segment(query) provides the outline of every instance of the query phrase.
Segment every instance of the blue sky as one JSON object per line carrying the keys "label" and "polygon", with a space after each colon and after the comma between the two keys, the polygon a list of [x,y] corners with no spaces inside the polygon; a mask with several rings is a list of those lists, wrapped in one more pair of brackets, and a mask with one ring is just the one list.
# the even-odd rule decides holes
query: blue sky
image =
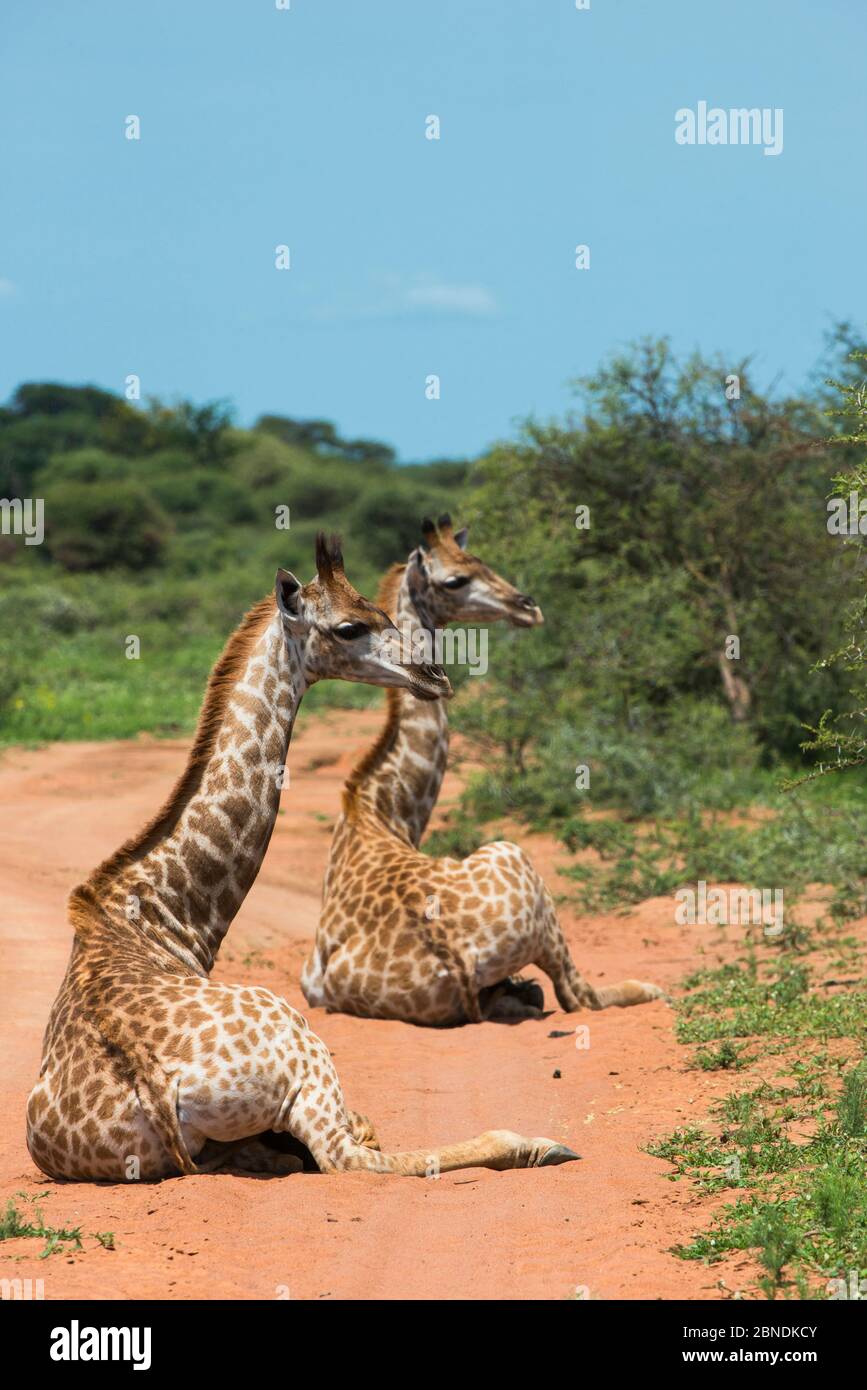
{"label": "blue sky", "polygon": [[[139,374],[145,394],[231,399],[242,424],[265,412],[333,419],[343,435],[386,439],[408,460],[476,454],[530,413],[544,419],[569,409],[570,381],[636,336],[669,334],[678,348],[755,355],[759,379],[795,388],[806,378],[834,318],[867,318],[864,64],[867,6],[860,0],[730,0],[723,6],[687,0],[592,0],[589,12],[566,0],[295,0],[285,12],[271,0],[91,0],[78,5],[5,0],[0,19],[3,216],[0,234],[0,397],[24,380],[86,381],[119,391],[128,372]],[[783,108],[784,152],[767,158],[759,147],[678,147],[673,113],[702,100],[723,107]],[[124,121],[130,113],[141,117],[141,141],[125,140]],[[591,246],[590,271],[573,268],[577,243]],[[277,244],[291,247],[291,271],[273,268]],[[425,118],[440,118],[441,140],[425,140]],[[441,378],[441,399],[425,399],[425,378]]]}

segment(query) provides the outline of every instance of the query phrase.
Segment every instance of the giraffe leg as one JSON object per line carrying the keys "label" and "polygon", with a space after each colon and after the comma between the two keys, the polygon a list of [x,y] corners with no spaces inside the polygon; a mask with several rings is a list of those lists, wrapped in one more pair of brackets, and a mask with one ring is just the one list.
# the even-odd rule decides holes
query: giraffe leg
{"label": "giraffe leg", "polygon": [[616,984],[599,988],[596,993],[600,1008],[615,1007],[627,1007],[667,997],[663,989],[655,984],[632,979],[627,979]]}
{"label": "giraffe leg", "polygon": [[478,1167],[500,1170],[547,1166],[564,1163],[580,1157],[568,1147],[542,1137],[530,1139],[505,1130],[486,1132],[472,1139],[445,1146],[391,1153],[377,1152],[359,1144],[348,1129],[328,1141],[310,1135],[307,1141],[321,1170],[325,1172],[356,1171],[363,1170],[386,1174],[433,1177],[442,1172]]}
{"label": "giraffe leg", "polygon": [[540,906],[542,921],[541,943],[534,963],[547,974],[553,983],[558,1002],[564,1011],[572,1012],[582,1008],[597,1010],[613,1006],[626,1007],[665,997],[663,990],[654,984],[631,979],[612,985],[596,989],[581,976],[575,966],[557,917],[553,901],[547,889],[542,884],[542,900]]}
{"label": "giraffe leg", "polygon": [[[358,1141],[351,1112],[347,1109],[334,1064],[323,1042],[310,1032],[305,1037],[306,1059],[309,1065],[306,1080],[293,1091],[291,1104],[283,1110],[273,1128],[287,1131],[309,1149],[321,1172],[331,1173],[359,1170],[413,1176],[432,1176],[440,1172],[476,1167],[499,1169],[549,1166],[573,1160],[579,1156],[566,1146],[544,1137],[529,1139],[505,1130],[489,1131],[473,1139],[443,1147],[384,1154]],[[354,1116],[356,1126],[361,1117]]]}

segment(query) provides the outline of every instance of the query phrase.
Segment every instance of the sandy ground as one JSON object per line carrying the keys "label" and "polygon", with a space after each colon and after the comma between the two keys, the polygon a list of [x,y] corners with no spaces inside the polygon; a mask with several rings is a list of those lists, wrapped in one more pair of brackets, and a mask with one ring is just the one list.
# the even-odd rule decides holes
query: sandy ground
{"label": "sandy ground", "polygon": [[[45,1298],[431,1299],[720,1298],[719,1275],[733,1288],[752,1282],[754,1267],[746,1258],[712,1269],[674,1259],[668,1248],[705,1226],[716,1203],[666,1179],[671,1167],[641,1151],[650,1139],[705,1117],[709,1102],[736,1084],[727,1074],[686,1071],[687,1052],[674,1042],[672,1010],[664,1003],[577,1017],[561,1014],[545,980],[550,1017],[512,1027],[488,1024],[441,1032],[308,1010],[299,987],[300,967],[314,935],[330,833],[347,767],[379,726],[379,713],[338,711],[303,723],[292,744],[291,777],[265,866],[226,940],[215,974],[222,979],[265,983],[306,1013],[334,1054],[348,1102],[373,1118],[386,1149],[433,1145],[501,1127],[566,1141],[583,1161],[547,1170],[498,1173],[476,1170],[422,1180],[362,1174],[263,1178],[219,1174],[132,1186],[52,1183],[35,1170],[24,1143],[24,1105],[39,1064],[41,1034],[71,946],[63,903],[70,888],[155,811],[183,766],[187,744],[146,741],[9,750],[0,759],[0,827],[5,883],[0,928],[0,1010],[3,1056],[0,1137],[0,1197],[40,1194],[47,1224],[82,1228],[84,1249],[39,1260],[40,1241],[6,1241],[0,1249],[0,1276],[43,1279]],[[675,927],[671,901],[657,899],[624,916],[581,918],[564,906],[563,923],[579,967],[597,984],[633,975],[673,987],[689,970],[718,958],[707,927]],[[543,836],[524,836],[523,841],[557,894],[559,849]],[[459,783],[451,773],[440,806],[453,802]],[[576,1048],[575,1025],[589,1026],[589,1046]],[[113,1232],[117,1249],[103,1249],[93,1232]]]}

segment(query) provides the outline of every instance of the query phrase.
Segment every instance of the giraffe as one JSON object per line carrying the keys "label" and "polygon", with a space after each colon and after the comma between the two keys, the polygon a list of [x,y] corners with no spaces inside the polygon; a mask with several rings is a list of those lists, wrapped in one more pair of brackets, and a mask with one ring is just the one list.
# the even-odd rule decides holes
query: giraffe
{"label": "giraffe", "polygon": [[[551,978],[560,1007],[567,1011],[639,1004],[662,996],[658,986],[631,979],[595,990],[577,971],[560,928],[552,896],[522,848],[504,840],[485,845],[463,861],[424,855],[418,847],[441,785],[449,745],[445,699],[422,704],[410,692],[388,690],[387,720],[377,740],[352,771],[344,789],[343,810],[335,828],[323,891],[323,907],[314,947],[302,971],[302,989],[308,1004],[348,1013],[435,1026],[541,1017],[545,997],[537,982],[513,977],[532,964]],[[522,628],[543,622],[539,606],[466,550],[467,529],[454,533],[449,515],[442,515],[436,525],[427,518],[422,525],[423,544],[385,575],[377,600],[405,632],[433,631],[451,621],[488,622],[501,619]]]}
{"label": "giraffe", "polygon": [[307,686],[326,677],[404,688],[429,701],[451,690],[442,668],[399,661],[390,618],[356,592],[345,577],[339,543],[317,537],[317,575],[305,586],[288,571],[278,570],[274,592],[252,608],[230,639],[211,672],[189,761],[170,798],[150,823],[98,867],[70,896],[69,913],[74,935],[70,961],[46,1029],[41,1070],[27,1104],[27,1143],[40,1170],[57,1180],[136,1180],[212,1171],[219,1166],[287,1173],[312,1165],[328,1173],[357,1169],[413,1176],[473,1166],[497,1168],[547,1166],[577,1158],[570,1148],[551,1140],[496,1131],[437,1149],[382,1154],[369,1121],[348,1109],[329,1052],[300,1014],[269,990],[213,982],[208,978],[222,939],[258,872],[272,833],[294,719]]}

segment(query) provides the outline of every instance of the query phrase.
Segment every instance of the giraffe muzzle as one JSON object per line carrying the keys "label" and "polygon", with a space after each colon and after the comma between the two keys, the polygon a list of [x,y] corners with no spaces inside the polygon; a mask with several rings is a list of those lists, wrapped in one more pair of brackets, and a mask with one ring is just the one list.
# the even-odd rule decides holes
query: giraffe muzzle
{"label": "giraffe muzzle", "polygon": [[429,699],[450,698],[453,693],[451,684],[442,666],[432,663],[415,663],[410,668],[413,678],[413,692],[418,698]]}
{"label": "giraffe muzzle", "polygon": [[544,621],[541,610],[536,602],[531,596],[518,593],[514,601],[514,606],[510,619],[512,626],[525,627],[541,625]]}

